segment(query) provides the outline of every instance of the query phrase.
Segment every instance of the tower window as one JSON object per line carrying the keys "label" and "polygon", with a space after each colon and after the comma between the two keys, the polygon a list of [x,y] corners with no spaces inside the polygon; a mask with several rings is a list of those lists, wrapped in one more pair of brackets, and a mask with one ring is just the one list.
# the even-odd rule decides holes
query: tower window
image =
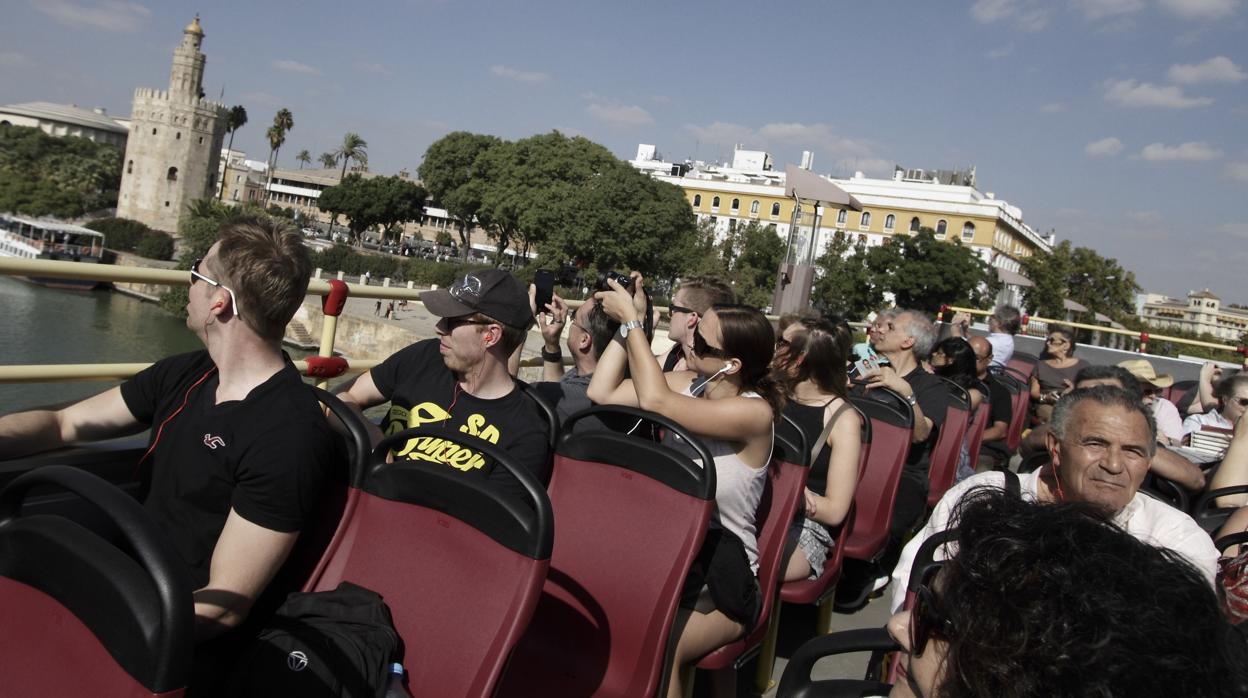
{"label": "tower window", "polygon": [[157,134],[157,130],[158,129],[154,128],[152,130],[152,135],[156,135]]}
{"label": "tower window", "polygon": [[170,206],[170,202],[169,201],[165,201],[164,204],[165,207],[169,207]]}
{"label": "tower window", "polygon": [[178,171],[176,167],[170,167],[167,172],[167,181],[177,181]]}
{"label": "tower window", "polygon": [[175,140],[180,140],[181,136],[180,132],[176,132],[175,136]]}
{"label": "tower window", "polygon": [[204,140],[203,136],[199,136],[198,138],[198,142],[199,144],[203,144]]}
{"label": "tower window", "polygon": [[126,173],[128,174],[132,174],[133,166],[133,160],[129,160],[127,166]]}

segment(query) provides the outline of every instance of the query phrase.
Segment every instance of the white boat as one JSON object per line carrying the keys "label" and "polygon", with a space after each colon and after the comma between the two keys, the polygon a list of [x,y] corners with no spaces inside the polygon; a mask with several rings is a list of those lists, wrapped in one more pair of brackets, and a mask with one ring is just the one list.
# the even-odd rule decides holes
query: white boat
{"label": "white boat", "polygon": [[[80,226],[56,221],[32,219],[18,216],[0,215],[0,257],[98,263],[103,258],[105,241],[102,233]],[[78,290],[89,290],[99,286],[99,281],[35,277],[26,279],[32,282],[51,287]]]}

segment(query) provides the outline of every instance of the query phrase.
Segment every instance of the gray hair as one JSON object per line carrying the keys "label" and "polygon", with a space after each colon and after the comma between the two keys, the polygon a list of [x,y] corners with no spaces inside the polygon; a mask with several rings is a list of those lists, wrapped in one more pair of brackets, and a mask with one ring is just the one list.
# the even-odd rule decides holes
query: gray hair
{"label": "gray hair", "polygon": [[1017,334],[1021,326],[1021,318],[1019,308],[1008,305],[1000,305],[995,308],[993,314],[1002,330],[1011,335]]}
{"label": "gray hair", "polygon": [[1061,440],[1066,437],[1075,409],[1079,404],[1089,400],[1105,407],[1117,407],[1140,414],[1145,419],[1148,431],[1148,452],[1151,457],[1156,451],[1157,426],[1151,410],[1140,401],[1139,396],[1121,388],[1107,385],[1098,385],[1091,387],[1076,389],[1062,397],[1055,406],[1049,424],[1051,432]]}
{"label": "gray hair", "polygon": [[899,319],[904,315],[907,319],[898,329],[902,330],[907,336],[914,340],[912,350],[917,357],[921,358],[929,356],[937,338],[937,332],[935,326],[929,317],[920,311],[906,309],[896,310],[894,320]]}

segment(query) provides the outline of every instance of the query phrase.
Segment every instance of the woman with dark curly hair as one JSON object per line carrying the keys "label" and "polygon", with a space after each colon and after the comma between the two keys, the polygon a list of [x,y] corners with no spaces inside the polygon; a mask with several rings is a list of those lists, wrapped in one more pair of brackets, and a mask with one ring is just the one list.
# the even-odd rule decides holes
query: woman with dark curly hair
{"label": "woman with dark curly hair", "polygon": [[959,505],[955,519],[959,533],[958,552],[928,575],[911,610],[895,614],[887,628],[906,652],[891,696],[1014,698],[1050,696],[1248,696],[1248,647],[1221,614],[1214,593],[1199,571],[1174,552],[1144,543],[1112,524],[1099,509],[1076,503],[1040,504],[992,487],[970,491]]}

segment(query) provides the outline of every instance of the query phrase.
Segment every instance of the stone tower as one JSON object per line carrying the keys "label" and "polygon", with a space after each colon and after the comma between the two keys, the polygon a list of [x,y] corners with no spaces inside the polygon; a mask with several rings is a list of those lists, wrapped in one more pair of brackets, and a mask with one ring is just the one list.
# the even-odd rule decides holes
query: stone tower
{"label": "stone tower", "polygon": [[226,127],[226,107],[203,98],[202,86],[205,57],[200,50],[204,35],[197,16],[185,29],[182,42],[174,51],[168,91],[138,87],[135,92],[117,212],[118,217],[136,219],[155,229],[177,233],[179,219],[194,199],[212,196],[215,189],[221,147]]}

